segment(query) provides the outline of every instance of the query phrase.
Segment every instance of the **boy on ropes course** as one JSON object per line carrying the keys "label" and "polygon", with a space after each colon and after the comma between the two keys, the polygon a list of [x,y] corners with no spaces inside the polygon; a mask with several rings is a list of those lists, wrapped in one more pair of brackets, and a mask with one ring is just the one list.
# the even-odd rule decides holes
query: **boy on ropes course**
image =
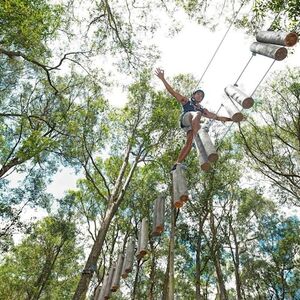
{"label": "boy on ropes course", "polygon": [[180,94],[174,90],[166,80],[164,76],[164,70],[157,68],[155,71],[155,75],[162,81],[167,90],[178,102],[182,104],[183,108],[183,112],[181,116],[180,124],[182,129],[187,133],[186,138],[185,144],[180,152],[178,157],[176,161],[171,170],[175,170],[178,164],[180,164],[186,158],[190,151],[192,147],[193,140],[196,135],[201,127],[200,124],[200,120],[202,116],[207,118],[216,120],[224,122],[228,121],[232,121],[232,119],[227,117],[223,117],[209,111],[200,104],[204,97],[204,92],[200,89],[193,92],[190,99],[187,97]]}

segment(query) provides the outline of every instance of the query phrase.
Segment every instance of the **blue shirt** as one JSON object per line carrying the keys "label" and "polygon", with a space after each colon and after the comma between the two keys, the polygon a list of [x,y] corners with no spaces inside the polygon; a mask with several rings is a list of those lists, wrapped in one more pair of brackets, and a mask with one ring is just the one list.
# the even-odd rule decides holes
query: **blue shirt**
{"label": "blue shirt", "polygon": [[199,112],[204,113],[204,107],[200,105],[201,106],[197,107],[194,100],[190,99],[183,105],[183,112],[181,116],[180,125],[182,129],[184,127],[182,123],[182,119],[185,113],[192,111],[201,111]]}

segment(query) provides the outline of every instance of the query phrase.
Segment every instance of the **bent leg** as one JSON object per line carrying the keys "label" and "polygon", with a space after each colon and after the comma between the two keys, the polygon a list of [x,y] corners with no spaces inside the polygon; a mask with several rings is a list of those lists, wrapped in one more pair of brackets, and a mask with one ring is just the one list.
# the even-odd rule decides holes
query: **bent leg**
{"label": "bent leg", "polygon": [[179,154],[178,158],[177,159],[176,163],[180,163],[186,158],[192,147],[193,139],[193,131],[191,130],[187,132],[186,142]]}
{"label": "bent leg", "polygon": [[187,132],[186,142],[179,154],[176,163],[181,163],[187,156],[191,150],[193,141],[194,138],[200,129],[201,127],[200,125],[201,113],[195,113],[197,114],[192,114],[190,117],[190,123],[192,128],[193,129]]}

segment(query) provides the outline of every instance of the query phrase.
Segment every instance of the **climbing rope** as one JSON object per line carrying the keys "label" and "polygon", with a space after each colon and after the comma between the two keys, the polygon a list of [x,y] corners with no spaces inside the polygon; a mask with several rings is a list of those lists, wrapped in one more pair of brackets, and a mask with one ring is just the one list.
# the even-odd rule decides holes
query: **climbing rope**
{"label": "climbing rope", "polygon": [[236,13],[234,17],[230,23],[230,25],[224,35],[215,51],[208,64],[199,80],[196,85],[194,90],[196,90],[199,84],[202,80],[207,71],[215,57],[217,53],[225,39],[229,31],[236,20],[239,13],[246,2],[246,1],[247,0],[243,1],[239,9]]}
{"label": "climbing rope", "polygon": [[[272,63],[267,70],[255,88],[251,94],[251,97],[253,97],[253,96],[262,82],[269,72],[274,64],[276,60],[274,59]],[[215,148],[218,150],[220,146],[221,141],[224,139],[230,130],[234,123],[232,122],[225,132],[223,136],[220,140],[218,146]],[[243,110],[242,108],[241,113]]]}

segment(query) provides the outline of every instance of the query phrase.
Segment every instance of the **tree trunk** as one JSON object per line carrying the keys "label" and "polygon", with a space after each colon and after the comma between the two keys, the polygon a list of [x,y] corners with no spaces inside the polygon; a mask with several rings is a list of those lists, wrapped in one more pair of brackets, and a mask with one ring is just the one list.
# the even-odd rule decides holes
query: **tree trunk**
{"label": "tree trunk", "polygon": [[[228,300],[223,276],[219,257],[219,244],[217,240],[217,230],[215,226],[214,220],[214,216],[211,210],[210,215],[210,227],[212,235],[212,244],[211,251],[212,257],[215,267],[220,295],[220,300]],[[211,204],[211,209],[212,207],[212,202]]]}
{"label": "tree trunk", "polygon": [[149,245],[150,243],[151,258],[150,275],[150,279],[149,277],[150,284],[148,296],[148,300],[155,300],[154,294],[155,290],[155,277],[156,263],[155,254],[155,250],[153,246],[153,243],[150,239]]}
{"label": "tree trunk", "polygon": [[200,283],[201,269],[201,259],[200,261],[201,255],[201,238],[199,234],[197,241],[196,254],[196,277],[195,281],[196,291],[196,300],[201,300],[201,287]]}
{"label": "tree trunk", "polygon": [[137,264],[137,268],[136,272],[135,277],[133,288],[131,299],[133,300],[137,299],[136,297],[138,282],[139,276],[140,264],[140,260],[138,260]]}
{"label": "tree trunk", "polygon": [[109,226],[121,203],[128,186],[138,162],[140,157],[138,155],[136,158],[123,185],[122,186],[122,181],[124,178],[125,171],[128,164],[129,156],[131,149],[129,145],[125,154],[122,166],[112,194],[110,198],[109,204],[100,228],[86,263],[79,282],[72,300],[84,300],[87,291],[94,272],[96,269],[97,261],[101,252],[102,248]]}
{"label": "tree trunk", "polygon": [[229,221],[229,227],[231,232],[233,236],[235,250],[234,251],[234,257],[233,257],[235,272],[236,290],[237,296],[237,300],[242,300],[242,294],[241,283],[240,272],[239,267],[240,269],[239,250],[239,242],[238,244],[236,233],[231,223],[231,221]]}
{"label": "tree trunk", "polygon": [[170,204],[171,210],[171,222],[170,239],[169,243],[168,260],[167,266],[165,274],[164,287],[162,298],[162,300],[173,300],[174,298],[174,252],[175,230],[175,226],[176,210],[174,206],[174,197],[175,195],[173,185],[174,184],[173,180],[172,181],[173,177],[171,174],[171,182],[173,182],[173,183],[170,187],[170,194],[172,195]]}
{"label": "tree trunk", "polygon": [[175,236],[175,224],[176,210],[173,206],[172,208],[171,219],[171,230],[170,235],[169,254],[169,260],[170,262],[169,267],[169,271],[168,290],[168,295],[167,299],[170,300],[174,300],[174,256]]}
{"label": "tree trunk", "polygon": [[15,166],[20,164],[24,162],[24,161],[17,158],[13,158],[12,160],[5,165],[2,166],[0,170],[0,178],[2,178],[9,170]]}
{"label": "tree trunk", "polygon": [[163,288],[162,300],[167,300],[168,290],[169,274],[170,264],[170,260],[169,258],[170,252],[168,252],[167,267],[165,272]]}
{"label": "tree trunk", "polygon": [[106,212],[106,214],[96,238],[86,263],[76,290],[74,295],[73,300],[85,299],[85,295],[94,272],[96,269],[97,261],[102,249],[106,234],[108,230],[111,221],[117,210],[116,203],[113,203]]}

